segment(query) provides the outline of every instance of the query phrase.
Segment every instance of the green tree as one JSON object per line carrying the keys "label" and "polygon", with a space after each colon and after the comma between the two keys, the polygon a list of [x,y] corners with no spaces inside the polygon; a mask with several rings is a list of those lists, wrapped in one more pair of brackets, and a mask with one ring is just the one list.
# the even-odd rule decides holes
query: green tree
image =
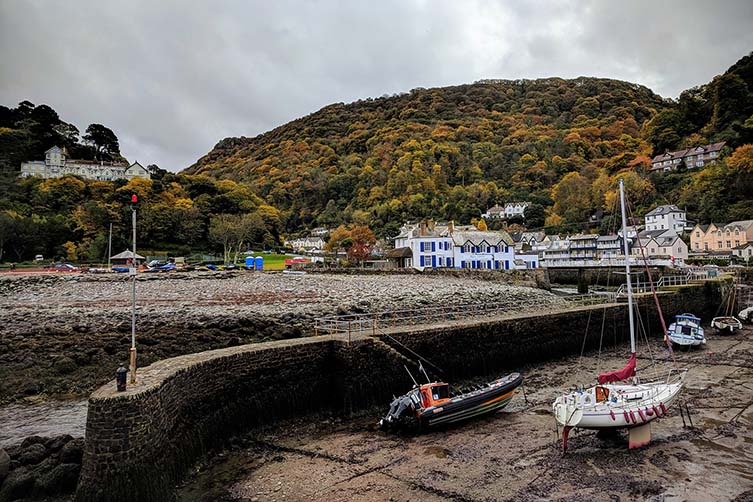
{"label": "green tree", "polygon": [[88,126],[82,139],[91,145],[95,148],[101,160],[112,160],[120,156],[119,143],[118,139],[114,132],[105,126],[100,124],[93,123]]}

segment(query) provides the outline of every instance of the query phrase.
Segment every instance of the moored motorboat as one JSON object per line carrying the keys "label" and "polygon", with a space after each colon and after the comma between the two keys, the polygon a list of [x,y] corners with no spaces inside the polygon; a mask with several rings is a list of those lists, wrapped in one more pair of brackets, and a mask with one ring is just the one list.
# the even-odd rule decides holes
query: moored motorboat
{"label": "moored motorboat", "polygon": [[701,345],[706,343],[704,331],[701,325],[701,319],[692,314],[684,313],[675,316],[675,321],[668,327],[667,336],[671,342],[679,346],[684,346],[688,347]]}
{"label": "moored motorboat", "polygon": [[512,373],[467,392],[457,395],[451,395],[448,383],[434,382],[416,386],[409,392],[392,400],[388,414],[378,423],[382,429],[407,429],[421,431],[440,426],[454,423],[499,410],[508,405],[518,387],[522,384],[523,378],[519,373]]}
{"label": "moored motorboat", "polygon": [[733,316],[714,317],[711,322],[711,326],[717,329],[719,333],[732,334],[736,331],[742,329],[742,324],[740,320]]}

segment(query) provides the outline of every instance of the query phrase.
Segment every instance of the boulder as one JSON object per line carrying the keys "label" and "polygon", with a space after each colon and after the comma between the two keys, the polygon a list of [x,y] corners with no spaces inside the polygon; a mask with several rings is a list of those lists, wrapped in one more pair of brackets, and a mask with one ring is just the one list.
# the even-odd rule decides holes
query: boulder
{"label": "boulder", "polygon": [[12,471],[7,477],[0,488],[0,501],[10,501],[25,498],[31,495],[34,485],[34,479],[30,472],[25,468],[21,467]]}
{"label": "boulder", "polygon": [[7,476],[10,469],[10,465],[11,461],[10,457],[4,449],[0,449],[0,487]]}
{"label": "boulder", "polygon": [[60,450],[69,442],[74,438],[71,436],[66,434],[64,435],[58,436],[48,439],[45,443],[46,448],[52,452],[56,452]]}
{"label": "boulder", "polygon": [[48,452],[44,445],[39,443],[34,443],[23,449],[19,457],[19,463],[22,465],[30,465],[37,464],[46,458]]}
{"label": "boulder", "polygon": [[76,438],[66,443],[60,452],[60,462],[64,464],[81,464],[83,455],[84,439],[82,438]]}
{"label": "boulder", "polygon": [[36,480],[36,486],[38,490],[49,495],[54,495],[67,493],[71,493],[75,491],[81,467],[81,465],[76,463],[63,463],[54,467]]}

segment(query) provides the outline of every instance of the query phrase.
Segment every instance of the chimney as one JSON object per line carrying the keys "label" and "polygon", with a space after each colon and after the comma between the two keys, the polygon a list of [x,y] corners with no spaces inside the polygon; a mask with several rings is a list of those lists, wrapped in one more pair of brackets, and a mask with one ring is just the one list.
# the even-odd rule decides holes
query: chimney
{"label": "chimney", "polygon": [[450,220],[448,224],[448,233],[451,234],[454,232],[454,220]]}
{"label": "chimney", "polygon": [[419,236],[425,236],[427,232],[426,231],[426,225],[425,221],[421,221],[419,228],[420,229],[419,234]]}
{"label": "chimney", "polygon": [[428,222],[428,226],[429,230],[433,232],[435,228],[435,224],[434,220],[429,220]]}

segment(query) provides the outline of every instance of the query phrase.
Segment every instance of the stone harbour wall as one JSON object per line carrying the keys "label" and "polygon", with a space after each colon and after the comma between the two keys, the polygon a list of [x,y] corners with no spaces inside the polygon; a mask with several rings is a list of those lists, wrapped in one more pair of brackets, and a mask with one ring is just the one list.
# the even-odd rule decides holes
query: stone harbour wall
{"label": "stone harbour wall", "polygon": [[[175,485],[196,460],[210,449],[221,445],[231,436],[263,422],[325,409],[352,409],[388,399],[393,388],[408,386],[401,356],[373,339],[360,339],[351,343],[327,336],[246,345],[177,357],[161,361],[138,371],[138,384],[128,387],[127,392],[117,392],[113,381],[90,396],[83,466],[75,500],[116,501],[120,500],[159,501],[173,499]],[[384,375],[375,386],[369,376],[375,374]],[[368,389],[370,393],[352,397],[352,391]]]}
{"label": "stone harbour wall", "polygon": [[[392,394],[401,394],[412,386],[403,366],[412,366],[406,346],[443,368],[445,379],[480,376],[523,369],[526,364],[579,353],[585,336],[587,349],[597,347],[604,322],[604,345],[627,344],[627,309],[622,305],[575,308],[557,313],[527,314],[483,322],[476,320],[457,324],[383,334],[376,337],[358,337],[349,342],[346,338],[324,336],[244,345],[165,359],[140,370],[137,384],[118,394],[112,381],[90,396],[82,470],[76,495],[76,501],[158,501],[175,499],[174,487],[200,457],[238,433],[265,422],[322,410],[345,414],[378,403],[387,404]],[[679,287],[659,295],[668,324],[674,314],[690,311],[709,321],[722,301],[719,282],[710,281],[703,284]],[[646,294],[637,299],[641,314],[654,336],[660,336],[659,323],[652,297]]]}

